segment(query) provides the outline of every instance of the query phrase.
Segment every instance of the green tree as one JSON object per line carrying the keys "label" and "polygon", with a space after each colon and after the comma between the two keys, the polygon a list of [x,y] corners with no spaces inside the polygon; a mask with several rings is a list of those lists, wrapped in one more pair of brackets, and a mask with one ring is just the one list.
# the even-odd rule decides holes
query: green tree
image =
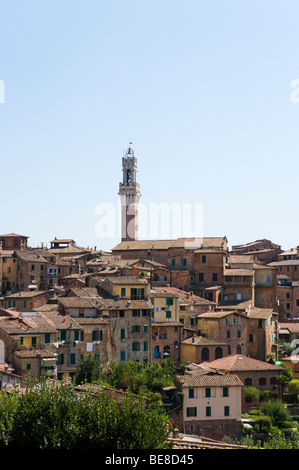
{"label": "green tree", "polygon": [[281,387],[282,393],[283,393],[285,389],[293,378],[290,368],[286,365],[285,364],[281,364],[281,368],[282,366],[283,368],[282,374],[277,377],[277,384]]}
{"label": "green tree", "polygon": [[156,408],[146,408],[142,399],[129,394],[118,403],[114,397],[102,391],[96,394],[92,393],[91,388],[84,392],[77,393],[73,384],[64,382],[46,382],[32,389],[27,388],[25,392],[13,395],[7,400],[4,396],[5,392],[0,392],[0,412],[3,419],[1,430],[1,446],[13,449],[160,449],[170,447],[166,442],[170,427],[170,420]]}
{"label": "green tree", "polygon": [[296,403],[297,402],[297,398],[299,393],[299,380],[295,379],[292,379],[288,384],[288,393],[292,395],[295,395],[296,399]]}
{"label": "green tree", "polygon": [[270,417],[272,422],[272,425],[280,428],[283,426],[284,422],[292,420],[291,419],[290,414],[289,412],[281,402],[277,400],[271,400],[261,405],[260,410],[261,413],[265,415]]}
{"label": "green tree", "polygon": [[96,381],[102,381],[107,382],[107,376],[102,370],[101,364],[95,360],[89,355],[87,359],[81,362],[76,374],[75,378],[75,382],[77,385],[85,383],[92,383]]}
{"label": "green tree", "polygon": [[256,387],[248,386],[246,387],[244,387],[244,389],[245,397],[247,401],[254,401],[258,399],[259,397],[260,392],[259,391]]}

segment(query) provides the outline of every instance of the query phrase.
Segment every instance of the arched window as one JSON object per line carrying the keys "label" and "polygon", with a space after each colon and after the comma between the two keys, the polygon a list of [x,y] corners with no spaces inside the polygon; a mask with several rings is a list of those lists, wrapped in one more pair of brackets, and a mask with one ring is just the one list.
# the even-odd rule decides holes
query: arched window
{"label": "arched window", "polygon": [[164,345],[163,352],[163,356],[164,358],[168,358],[170,355],[170,348],[167,344],[165,347]]}
{"label": "arched window", "polygon": [[202,350],[201,355],[201,360],[202,362],[209,361],[209,349],[206,347],[205,346]]}
{"label": "arched window", "polygon": [[259,385],[266,385],[266,378],[264,377],[260,377],[259,380]]}
{"label": "arched window", "polygon": [[236,350],[236,354],[241,354],[242,352],[242,350],[241,345],[237,345]]}
{"label": "arched window", "polygon": [[219,359],[223,357],[223,351],[221,347],[217,347],[215,351],[215,359]]}
{"label": "arched window", "polygon": [[277,377],[271,377],[270,380],[270,384],[272,385],[276,385],[277,383]]}
{"label": "arched window", "polygon": [[252,386],[252,379],[250,378],[246,378],[244,382],[244,385],[247,386]]}

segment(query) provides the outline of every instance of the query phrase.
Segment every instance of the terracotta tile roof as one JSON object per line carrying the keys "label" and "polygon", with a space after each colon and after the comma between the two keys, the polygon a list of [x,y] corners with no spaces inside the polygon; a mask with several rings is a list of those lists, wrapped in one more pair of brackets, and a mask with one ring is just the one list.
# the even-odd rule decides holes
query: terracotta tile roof
{"label": "terracotta tile roof", "polygon": [[279,322],[279,329],[287,329],[292,333],[298,333],[299,335],[299,322]]}
{"label": "terracotta tile roof", "polygon": [[206,438],[198,437],[193,435],[187,436],[189,435],[181,435],[180,433],[179,437],[169,437],[167,441],[172,443],[172,449],[176,450],[194,449],[192,450],[207,449],[216,449],[214,450],[223,449],[245,449],[248,447],[242,445],[234,444],[229,444],[222,441],[218,441]]}
{"label": "terracotta tile roof", "polygon": [[33,251],[29,250],[18,250],[17,253],[19,257],[20,258],[28,262],[41,263],[47,263],[47,260],[38,252]]}
{"label": "terracotta tile roof", "polygon": [[179,297],[179,303],[182,305],[196,304],[205,305],[215,305],[215,303],[206,299],[203,298],[196,295],[190,294],[189,292],[178,289],[173,287],[168,286],[166,287],[155,287],[154,290],[156,292],[161,292],[172,293],[177,296]]}
{"label": "terracotta tile roof", "polygon": [[81,317],[76,319],[79,325],[102,325],[104,326],[109,324],[109,322],[108,321],[98,317],[95,318],[91,317]]}
{"label": "terracotta tile roof", "polygon": [[129,301],[125,300],[115,300],[111,298],[102,298],[100,297],[92,299],[93,298],[71,297],[65,297],[63,298],[58,298],[58,303],[66,308],[86,308],[109,309],[147,309],[153,309],[153,305],[149,301],[145,300],[133,300]]}
{"label": "terracotta tile roof", "polygon": [[272,314],[277,315],[279,314],[275,312],[270,308],[264,308],[252,307],[254,308],[250,308],[247,312],[247,317],[250,318],[266,318]]}
{"label": "terracotta tile roof", "polygon": [[197,248],[203,247],[223,247],[226,242],[226,237],[205,237],[200,239],[192,238],[180,238],[173,240],[149,240],[127,241],[122,242],[112,249],[112,251],[125,250],[130,250],[128,249],[137,250],[149,250],[153,249],[157,250],[161,249],[163,250],[171,248],[188,248],[190,243],[197,243],[197,239],[199,242]]}
{"label": "terracotta tile roof", "polygon": [[46,358],[53,358],[53,359],[57,358],[57,354],[51,352],[45,349],[22,349],[14,351],[14,355],[21,358],[37,357]]}
{"label": "terracotta tile roof", "polygon": [[9,237],[18,237],[25,238],[29,238],[28,236],[20,235],[21,234],[9,233],[11,234],[0,235],[0,238],[4,237],[8,238]]}
{"label": "terracotta tile roof", "polygon": [[269,263],[267,266],[274,267],[284,266],[293,265],[299,265],[299,259],[289,259],[287,260],[277,261]]}
{"label": "terracotta tile roof", "polygon": [[254,271],[251,269],[233,268],[229,268],[231,269],[225,269],[224,272],[224,276],[254,276]]}
{"label": "terracotta tile roof", "polygon": [[251,358],[247,356],[239,355],[233,355],[229,356],[209,362],[202,364],[211,368],[220,370],[233,371],[237,372],[242,371],[261,370],[259,371],[265,370],[269,370],[278,371],[283,369],[278,366]]}
{"label": "terracotta tile roof", "polygon": [[121,285],[128,284],[132,284],[130,285],[139,284],[143,284],[148,285],[149,283],[147,279],[145,279],[133,276],[112,276],[106,278],[103,283],[104,284],[105,284],[107,280],[113,284],[119,284],[117,285],[123,284]]}
{"label": "terracotta tile roof", "polygon": [[241,316],[246,317],[246,315],[242,313],[235,310],[227,310],[229,311],[224,310],[221,310],[217,311],[211,311],[198,314],[197,313],[197,318],[201,318],[218,319],[225,317],[231,314],[233,314]]}
{"label": "terracotta tile roof", "polygon": [[204,373],[206,374],[193,375],[189,375],[177,376],[176,378],[183,388],[196,387],[215,387],[238,386],[243,386],[242,382],[237,375],[233,374],[226,374]]}
{"label": "terracotta tile roof", "polygon": [[99,297],[97,289],[92,287],[85,287],[79,288],[75,287],[71,287],[69,290],[69,292],[73,293],[76,297],[86,298],[90,298],[90,297],[94,298],[95,297]]}
{"label": "terracotta tile roof", "polygon": [[25,298],[42,296],[50,293],[50,291],[22,291],[20,292],[14,293],[7,296],[5,297],[8,298]]}
{"label": "terracotta tile roof", "polygon": [[46,313],[42,312],[20,312],[14,311],[14,317],[3,319],[0,316],[0,330],[2,330],[9,334],[17,335],[32,334],[48,333],[71,328],[76,329],[81,329],[79,324],[76,319],[67,315],[63,315],[54,311],[50,311]]}
{"label": "terracotta tile roof", "polygon": [[226,346],[228,343],[223,342],[212,339],[206,337],[200,336],[196,336],[194,337],[188,338],[182,341],[181,344],[193,344],[197,346],[215,346],[219,345]]}
{"label": "terracotta tile roof", "polygon": [[182,327],[183,329],[183,324],[179,322],[173,321],[159,322],[156,321],[152,322],[152,328],[156,327],[154,326],[160,327],[158,326],[169,327]]}

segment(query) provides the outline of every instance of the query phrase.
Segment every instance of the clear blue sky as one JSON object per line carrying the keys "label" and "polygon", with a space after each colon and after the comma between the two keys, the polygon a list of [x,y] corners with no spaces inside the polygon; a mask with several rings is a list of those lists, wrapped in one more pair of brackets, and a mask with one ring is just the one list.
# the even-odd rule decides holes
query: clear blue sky
{"label": "clear blue sky", "polygon": [[299,77],[299,0],[59,0],[0,1],[0,78],[5,85],[5,102],[0,104],[1,201],[0,233],[16,232],[27,235],[32,246],[49,242],[53,237],[75,239],[79,245],[110,249],[118,243],[118,239],[98,239],[95,230],[98,217],[94,211],[99,203],[106,202],[117,205],[123,151],[131,140],[138,160],[138,180],[141,185],[142,203],[203,203],[203,236],[227,236],[230,245],[249,242],[259,238],[268,238],[286,249],[299,244],[298,192],[299,105],[291,101],[291,82]]}

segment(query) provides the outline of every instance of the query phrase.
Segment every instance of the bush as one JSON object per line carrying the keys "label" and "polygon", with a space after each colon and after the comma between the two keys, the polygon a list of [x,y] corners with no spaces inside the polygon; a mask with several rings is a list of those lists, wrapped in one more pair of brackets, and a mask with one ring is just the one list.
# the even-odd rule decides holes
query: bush
{"label": "bush", "polygon": [[276,426],[281,427],[284,422],[286,421],[290,421],[291,419],[289,411],[288,411],[280,401],[276,400],[270,400],[262,405],[260,408],[260,412],[270,417],[273,425]]}
{"label": "bush", "polygon": [[267,434],[270,432],[271,428],[271,418],[268,416],[256,416],[254,419],[254,431],[258,433],[262,433]]}
{"label": "bush", "polygon": [[7,398],[5,392],[0,392],[0,414],[1,424],[0,447],[7,447],[11,449],[159,449],[169,447],[165,444],[171,424],[168,418],[155,408],[146,408],[142,400],[129,394],[118,404],[114,397],[102,391],[95,395],[90,391],[82,392],[79,396],[71,383],[56,382],[52,383],[44,383],[37,389],[28,389],[23,393],[14,394]]}

